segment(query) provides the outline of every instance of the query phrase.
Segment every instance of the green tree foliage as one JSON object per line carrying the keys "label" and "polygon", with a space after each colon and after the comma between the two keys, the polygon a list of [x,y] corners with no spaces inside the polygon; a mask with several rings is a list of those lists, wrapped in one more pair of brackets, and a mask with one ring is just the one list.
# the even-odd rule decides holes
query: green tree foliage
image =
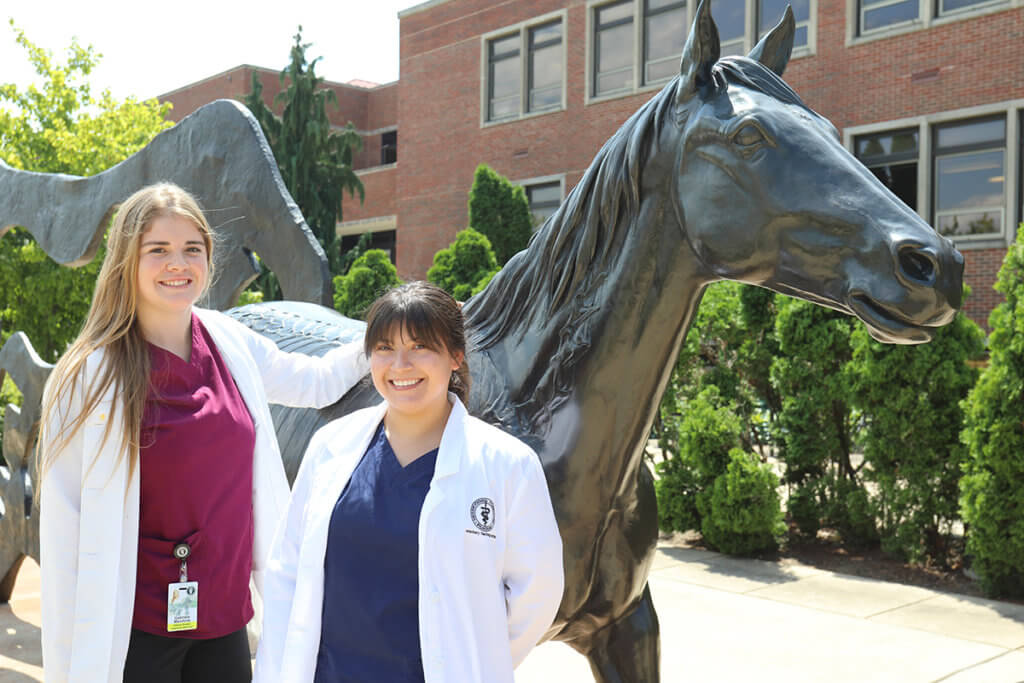
{"label": "green tree foliage", "polygon": [[[83,47],[73,40],[64,63],[58,63],[50,52],[32,43],[22,30],[13,28],[18,43],[24,50],[40,81],[21,90],[15,84],[0,85],[0,158],[11,167],[38,172],[92,175],[109,168],[142,148],[160,131],[172,125],[164,118],[171,105],[132,99],[117,101],[106,91],[97,99],[92,94],[87,78],[101,58],[91,47]],[[80,268],[67,268],[52,262],[24,229],[14,228],[0,239],[0,343],[16,330],[25,331],[44,360],[53,362],[76,335],[87,311],[104,250],[90,263]]]}
{"label": "green tree foliage", "polygon": [[684,399],[671,411],[666,428],[674,438],[666,452],[667,458],[654,466],[659,476],[655,483],[659,509],[659,522],[662,529],[682,531],[701,528],[701,514],[698,498],[710,489],[714,481],[728,466],[730,451],[740,446],[741,423],[730,403],[723,398],[717,385],[709,385],[692,398]]}
{"label": "green tree foliage", "polygon": [[866,418],[861,444],[866,465],[861,474],[871,491],[870,514],[877,522],[883,550],[913,561],[931,560],[945,565],[949,558],[953,522],[958,519],[958,486],[967,449],[958,442],[964,415],[960,404],[974,384],[978,373],[967,362],[980,358],[985,349],[982,329],[961,313],[946,327],[938,329],[931,343],[917,346],[882,345],[872,339],[863,325],[856,325],[852,336],[853,356],[850,371],[853,403]]}
{"label": "green tree foliage", "polygon": [[[342,219],[342,200],[345,192],[364,199],[364,187],[352,168],[353,154],[361,148],[362,142],[351,121],[341,133],[332,131],[327,109],[328,105],[337,106],[336,95],[332,90],[320,87],[323,81],[314,72],[319,57],[307,63],[306,51],[311,45],[302,43],[301,25],[290,52],[290,62],[280,74],[280,81],[285,88],[274,100],[275,105],[283,105],[282,116],[278,117],[264,104],[261,83],[257,75],[253,74],[252,91],[242,99],[260,123],[279,167],[284,183],[305,217],[310,228],[325,251],[338,249],[335,239],[336,223]],[[256,282],[267,300],[280,298],[280,290],[275,279],[265,272]],[[329,255],[329,260],[334,267],[339,261]]]}
{"label": "green tree foliage", "polygon": [[1024,597],[1024,488],[1021,484],[1024,480],[1024,226],[1007,253],[999,274],[996,287],[1007,299],[990,314],[990,362],[963,405],[966,414],[962,438],[968,449],[961,486],[961,511],[967,527],[967,550],[986,590],[993,596]]}
{"label": "green tree foliage", "polygon": [[464,301],[483,287],[498,270],[494,252],[487,237],[471,228],[458,232],[454,242],[448,247],[437,252],[434,257],[433,265],[428,269],[427,276],[428,281],[442,288],[459,301]]}
{"label": "green tree foliage", "polygon": [[846,315],[800,300],[780,297],[776,325],[780,354],[772,364],[771,378],[782,399],[778,423],[782,436],[780,444],[785,467],[784,480],[794,488],[790,512],[802,529],[815,529],[819,520],[837,528],[848,543],[865,543],[874,539],[873,523],[865,516],[866,498],[859,476],[859,466],[855,467],[851,459],[854,446],[855,416],[851,406],[847,366],[853,356],[850,338],[855,321]]}
{"label": "green tree foliage", "polygon": [[710,496],[699,496],[702,520],[701,531],[705,541],[724,553],[743,555],[774,547],[785,532],[778,491],[778,478],[768,465],[761,463],[757,457],[738,448],[729,451],[729,461],[725,471],[713,480]]}
{"label": "green tree foliage", "polygon": [[[56,60],[51,52],[34,44],[12,21],[9,25],[37,76],[37,83],[22,89],[11,83],[0,85],[0,158],[11,167],[30,171],[88,176],[111,167],[145,146],[158,132],[172,125],[164,119],[171,105],[133,99],[116,100],[106,91],[94,97],[87,79],[101,57],[92,47],[83,47],[73,40],[63,63]],[[104,249],[102,245],[93,261],[79,268],[62,267],[47,256],[25,229],[15,227],[0,236],[0,345],[15,331],[25,332],[43,359],[53,363],[76,335],[87,312]],[[8,402],[20,403],[20,395],[8,377],[0,390],[0,428],[2,432],[3,408]]]}
{"label": "green tree foliage", "polygon": [[334,278],[334,302],[336,310],[349,317],[362,319],[372,302],[392,287],[401,284],[396,268],[391,262],[387,251],[378,249],[370,249],[357,258],[345,275],[339,275]]}
{"label": "green tree foliage", "polygon": [[503,266],[513,255],[526,247],[532,233],[533,224],[528,203],[523,188],[513,184],[485,164],[481,164],[476,168],[473,184],[469,194],[469,227],[484,235],[490,240],[498,265]]}
{"label": "green tree foliage", "polygon": [[778,410],[779,400],[770,381],[769,370],[777,349],[774,331],[775,295],[770,291],[733,282],[721,282],[708,287],[681,349],[663,399],[655,429],[660,448],[665,452],[676,453],[674,418],[684,406],[707,386],[714,385],[725,399],[731,402],[742,423],[741,440],[744,449],[765,451],[770,442],[769,423]]}

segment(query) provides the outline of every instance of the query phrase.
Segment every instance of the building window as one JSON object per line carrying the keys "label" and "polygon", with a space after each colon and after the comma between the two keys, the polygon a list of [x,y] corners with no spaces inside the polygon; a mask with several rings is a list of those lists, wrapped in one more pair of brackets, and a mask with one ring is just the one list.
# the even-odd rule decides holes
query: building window
{"label": "building window", "polygon": [[381,164],[392,164],[397,162],[397,131],[390,131],[381,134]]}
{"label": "building window", "polygon": [[1006,0],[938,0],[938,12],[939,16],[943,16],[982,5],[991,5],[1002,4]]}
{"label": "building window", "polygon": [[[396,230],[384,230],[370,233],[370,242],[366,249],[381,249],[388,252],[392,264],[397,263],[396,258]],[[358,243],[363,234],[349,234],[341,236],[340,252],[343,254],[354,248]]]}
{"label": "building window", "polygon": [[647,84],[666,81],[679,73],[679,64],[686,35],[687,17],[687,6],[685,1],[669,0],[643,0],[644,8],[643,40],[644,44],[644,61],[643,82]]}
{"label": "building window", "polygon": [[811,0],[758,0],[757,5],[758,18],[757,27],[757,41],[766,34],[781,20],[787,5],[791,5],[794,16],[795,26],[793,46],[794,50],[810,46]]}
{"label": "building window", "polygon": [[561,181],[554,181],[525,185],[524,187],[530,210],[533,217],[535,226],[541,226],[560,206],[562,199]]}
{"label": "building window", "polygon": [[595,48],[594,95],[599,96],[632,89],[633,85],[634,32],[633,28],[634,0],[623,1],[595,8],[594,41]]}
{"label": "building window", "polygon": [[562,107],[564,73],[563,23],[560,17],[552,21],[522,26],[516,31],[485,40],[487,65],[487,86],[486,121],[500,121],[518,118],[524,114],[554,110]]}
{"label": "building window", "polygon": [[[712,6],[712,14],[718,28],[722,55],[746,55],[761,37],[767,33],[781,20],[787,5],[792,5],[795,20],[794,51],[809,46],[810,19],[811,13],[810,0],[758,0],[751,4],[744,0],[716,0]],[[752,7],[757,16],[756,21],[747,21],[747,7]],[[753,34],[749,30],[755,27]]]}
{"label": "building window", "polygon": [[1005,198],[1006,124],[1005,117],[1001,117],[938,125],[934,129],[934,225],[941,234],[953,237],[1001,235],[1003,231]]}
{"label": "building window", "polygon": [[918,164],[920,156],[918,127],[890,132],[855,137],[855,153],[865,166],[894,194],[912,209],[918,210]]}
{"label": "building window", "polygon": [[859,7],[859,24],[861,34],[907,23],[916,20],[919,14],[919,0],[860,0]]}

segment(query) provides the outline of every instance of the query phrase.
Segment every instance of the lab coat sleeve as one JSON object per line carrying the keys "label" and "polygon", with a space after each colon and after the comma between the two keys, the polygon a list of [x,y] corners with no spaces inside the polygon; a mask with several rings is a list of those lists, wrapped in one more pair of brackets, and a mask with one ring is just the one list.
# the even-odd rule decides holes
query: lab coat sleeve
{"label": "lab coat sleeve", "polygon": [[335,347],[321,357],[282,351],[268,338],[253,331],[236,321],[232,321],[244,337],[248,348],[260,372],[268,401],[286,406],[322,408],[336,402],[369,372],[369,364],[364,353],[362,339]]}
{"label": "lab coat sleeve", "polygon": [[562,544],[542,467],[538,457],[531,451],[528,457],[522,459],[518,484],[513,490],[508,508],[507,541],[504,576],[507,606],[509,639],[513,666],[518,666],[551,625],[555,617],[562,598],[564,579],[562,557]]}
{"label": "lab coat sleeve", "polygon": [[[40,483],[41,639],[45,681],[51,683],[67,681],[69,677],[75,620],[74,609],[77,604],[79,537],[84,446],[83,427],[58,455]],[[76,414],[78,407],[68,402],[58,406],[56,415],[47,416],[47,433],[52,441],[65,417]]]}
{"label": "lab coat sleeve", "polygon": [[323,444],[317,433],[311,442],[298,472],[287,507],[276,531],[263,581],[261,596],[263,600],[263,619],[262,634],[257,650],[253,682],[258,683],[277,683],[281,680],[280,675],[296,585],[300,550],[304,533],[306,509]]}

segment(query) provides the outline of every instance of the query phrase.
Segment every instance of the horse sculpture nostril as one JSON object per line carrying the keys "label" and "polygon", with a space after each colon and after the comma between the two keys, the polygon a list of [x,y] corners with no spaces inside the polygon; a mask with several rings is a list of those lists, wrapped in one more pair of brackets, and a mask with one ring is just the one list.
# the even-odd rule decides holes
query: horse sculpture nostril
{"label": "horse sculpture nostril", "polygon": [[938,268],[935,259],[931,254],[916,247],[903,247],[899,252],[899,265],[904,276],[917,283],[929,285],[934,283]]}

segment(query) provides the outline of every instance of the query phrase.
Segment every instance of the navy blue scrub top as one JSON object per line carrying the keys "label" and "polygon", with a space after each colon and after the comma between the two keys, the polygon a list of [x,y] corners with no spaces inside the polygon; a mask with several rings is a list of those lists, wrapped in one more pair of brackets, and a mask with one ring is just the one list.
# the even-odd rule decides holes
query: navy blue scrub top
{"label": "navy blue scrub top", "polygon": [[330,522],[326,551],[321,636],[314,683],[385,681],[397,683],[424,680],[419,637],[418,608],[418,525],[420,512],[435,469],[437,449],[423,455],[403,469],[385,435],[382,423],[335,505]]}

